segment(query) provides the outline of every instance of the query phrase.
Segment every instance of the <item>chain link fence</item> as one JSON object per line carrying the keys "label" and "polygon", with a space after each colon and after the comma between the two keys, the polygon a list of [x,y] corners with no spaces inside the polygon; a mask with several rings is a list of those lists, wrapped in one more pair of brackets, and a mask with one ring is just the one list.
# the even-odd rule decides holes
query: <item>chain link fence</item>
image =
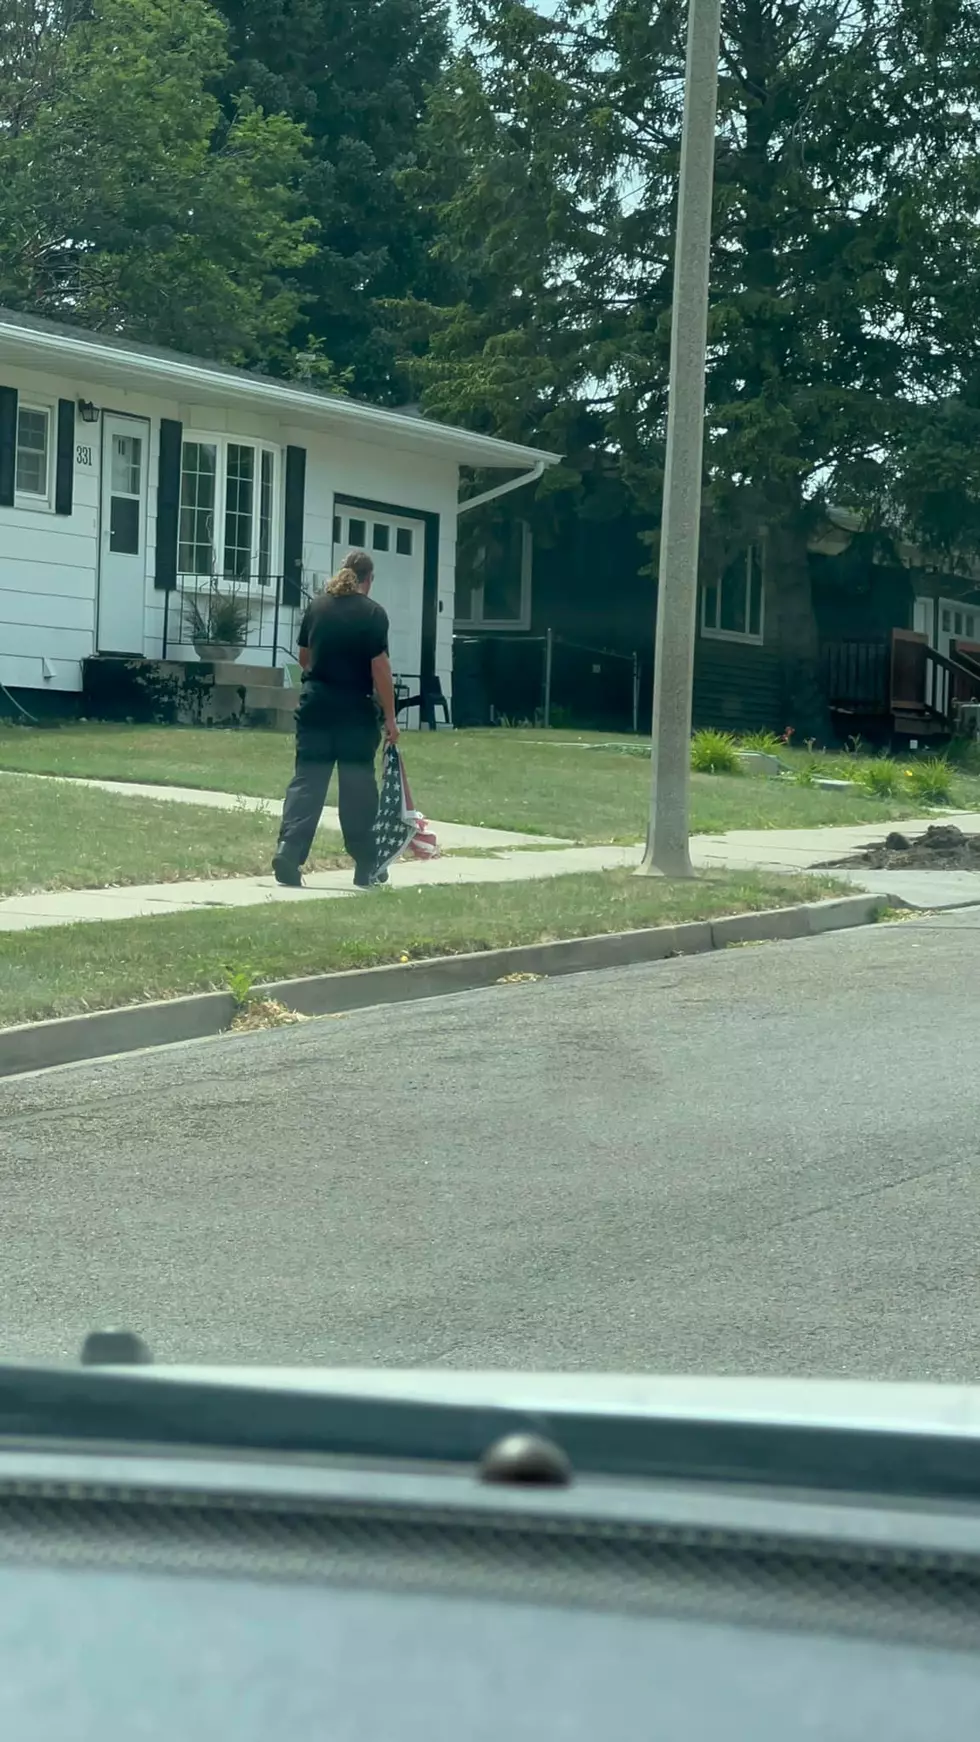
{"label": "chain link fence", "polygon": [[539,636],[460,636],[454,641],[453,718],[456,727],[529,726],[637,734],[650,715],[652,672],[649,662],[644,665],[637,650],[629,653],[578,643],[549,631]]}

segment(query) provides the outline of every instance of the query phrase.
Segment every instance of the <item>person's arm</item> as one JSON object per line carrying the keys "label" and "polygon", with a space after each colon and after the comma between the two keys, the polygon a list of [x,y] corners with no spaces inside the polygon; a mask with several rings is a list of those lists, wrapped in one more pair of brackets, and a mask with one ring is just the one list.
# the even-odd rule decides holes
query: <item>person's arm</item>
{"label": "person's arm", "polygon": [[399,737],[395,708],[395,698],[393,677],[388,652],[383,652],[371,660],[371,668],[374,687],[383,713],[385,725],[385,742],[390,745],[396,744]]}
{"label": "person's arm", "polygon": [[309,670],[311,662],[311,652],[309,644],[310,620],[310,609],[308,605],[302,617],[297,639],[298,651],[298,662],[302,671],[305,672]]}

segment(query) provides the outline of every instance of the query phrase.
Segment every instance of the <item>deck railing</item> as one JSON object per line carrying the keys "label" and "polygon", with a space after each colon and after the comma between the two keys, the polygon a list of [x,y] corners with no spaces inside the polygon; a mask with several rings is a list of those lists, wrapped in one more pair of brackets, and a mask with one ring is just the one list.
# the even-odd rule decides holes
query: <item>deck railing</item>
{"label": "deck railing", "polygon": [[956,728],[958,707],[980,699],[980,663],[966,655],[946,656],[930,646],[924,634],[897,628],[879,640],[827,643],[823,649],[823,666],[828,703],[833,713],[857,716],[920,715],[953,732]]}

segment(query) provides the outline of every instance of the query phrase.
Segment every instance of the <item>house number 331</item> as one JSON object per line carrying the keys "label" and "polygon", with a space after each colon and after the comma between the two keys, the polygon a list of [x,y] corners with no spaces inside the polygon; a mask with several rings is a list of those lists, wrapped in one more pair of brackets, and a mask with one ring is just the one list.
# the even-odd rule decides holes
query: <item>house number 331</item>
{"label": "house number 331", "polygon": [[93,450],[91,446],[80,444],[76,446],[76,464],[83,467],[91,467],[93,464]]}

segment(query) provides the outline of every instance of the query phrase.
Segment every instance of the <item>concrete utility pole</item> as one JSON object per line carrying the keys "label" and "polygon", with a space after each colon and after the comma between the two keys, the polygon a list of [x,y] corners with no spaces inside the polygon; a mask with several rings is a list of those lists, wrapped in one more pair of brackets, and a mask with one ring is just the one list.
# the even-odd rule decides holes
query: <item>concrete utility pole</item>
{"label": "concrete utility pole", "polygon": [[693,876],[688,839],[690,751],[704,427],[705,371],[721,0],[690,0],[673,295],[667,442],[659,574],[652,736],[651,806],[646,850],[640,870],[675,877]]}

